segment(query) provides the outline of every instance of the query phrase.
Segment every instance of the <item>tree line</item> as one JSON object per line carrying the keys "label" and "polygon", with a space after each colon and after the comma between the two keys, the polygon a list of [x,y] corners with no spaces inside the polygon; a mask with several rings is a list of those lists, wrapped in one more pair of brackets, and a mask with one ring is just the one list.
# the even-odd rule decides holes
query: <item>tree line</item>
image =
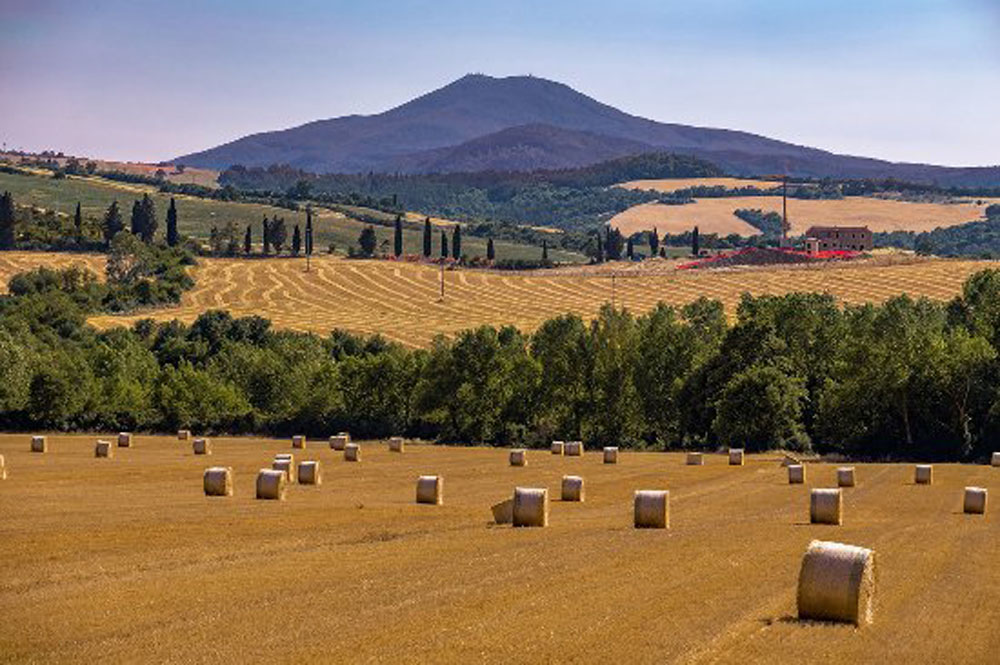
{"label": "tree line", "polygon": [[840,306],[826,294],[743,297],[730,323],[718,301],[701,299],[679,309],[662,304],[642,315],[605,305],[591,322],[571,314],[554,317],[529,334],[511,327],[481,327],[436,340],[429,349],[408,349],[381,339],[334,331],[326,336],[275,330],[263,317],[234,318],[222,311],[207,311],[191,324],[142,320],[132,327],[99,332],[84,323],[94,303],[95,280],[81,272],[51,271],[15,277],[8,295],[0,298],[0,428],[168,431],[181,427],[206,432],[327,435],[344,429],[364,438],[402,434],[449,442],[542,446],[552,439],[582,439],[590,446],[610,445],[652,449],[739,447],[758,450],[780,447],[876,459],[974,460],[986,456],[1000,432],[1000,271],[988,270],[971,276],[960,295],[947,304],[900,296],[880,305]]}

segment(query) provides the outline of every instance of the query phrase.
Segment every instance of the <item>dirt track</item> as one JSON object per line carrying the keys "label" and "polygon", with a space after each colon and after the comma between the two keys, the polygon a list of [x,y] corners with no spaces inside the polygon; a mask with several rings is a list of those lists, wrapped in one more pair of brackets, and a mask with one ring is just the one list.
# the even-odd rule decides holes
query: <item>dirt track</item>
{"label": "dirt track", "polygon": [[[50,453],[32,456],[26,435],[0,436],[10,478],[0,482],[0,616],[7,617],[0,635],[0,662],[304,662],[990,662],[1000,649],[1000,520],[961,515],[961,487],[975,483],[1000,494],[1000,470],[982,466],[937,465],[933,487],[913,486],[911,465],[858,465],[858,487],[846,491],[844,527],[807,525],[807,488],[832,484],[833,466],[810,465],[808,486],[788,486],[775,457],[751,457],[746,467],[730,469],[721,456],[710,456],[705,467],[684,467],[682,455],[623,453],[618,466],[605,466],[594,452],[578,460],[532,450],[526,468],[510,468],[504,450],[412,446],[402,455],[389,454],[381,444],[364,444],[363,462],[350,465],[320,442],[298,457],[323,460],[326,484],[318,488],[293,486],[285,503],[254,501],[252,475],[290,442],[217,438],[212,458],[194,457],[187,442],[138,436],[136,447],[106,461],[92,458],[94,436],[50,437]],[[868,628],[800,624],[793,619],[795,585],[801,553],[813,537],[875,547],[879,566],[876,623]],[[554,503],[548,529],[517,529],[489,525],[489,504],[508,496],[515,485],[547,486],[556,499],[560,475],[573,472],[587,479],[586,504]],[[671,489],[672,530],[639,532],[630,527],[633,490]],[[231,499],[202,496],[201,472],[210,463],[234,466],[237,492]],[[412,501],[417,474],[438,472],[445,477],[445,506],[417,506]]]}

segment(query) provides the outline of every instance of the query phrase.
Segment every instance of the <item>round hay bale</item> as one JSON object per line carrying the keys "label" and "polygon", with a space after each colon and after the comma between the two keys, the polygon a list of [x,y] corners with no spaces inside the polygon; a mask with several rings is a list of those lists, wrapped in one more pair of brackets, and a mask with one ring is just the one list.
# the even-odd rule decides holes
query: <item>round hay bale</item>
{"label": "round hay bale", "polygon": [[571,441],[564,444],[564,454],[567,456],[583,456],[584,448],[582,441]]}
{"label": "round hay bale", "polygon": [[855,475],[855,467],[839,467],[837,470],[837,479],[838,487],[854,487],[856,482]]}
{"label": "round hay bale", "polygon": [[842,493],[840,489],[813,489],[810,494],[810,522],[814,524],[821,524],[842,525]]}
{"label": "round hay bale", "polygon": [[307,438],[303,435],[294,435],[292,438],[292,449],[306,449],[307,445]]}
{"label": "round hay bale", "polygon": [[806,477],[806,470],[804,465],[798,464],[788,465],[788,484],[801,484],[805,483]]}
{"label": "round hay bale", "polygon": [[553,441],[551,444],[551,454],[556,455],[563,456],[564,452],[565,445],[563,441]]}
{"label": "round hay bale", "polygon": [[993,452],[991,458],[991,465],[994,467],[1000,467],[1000,452]]}
{"label": "round hay bale", "polygon": [[231,467],[225,467],[217,466],[208,468],[204,471],[203,480],[204,492],[206,496],[233,496],[234,487],[232,469]]}
{"label": "round hay bale", "polygon": [[0,480],[6,480],[7,476],[7,471],[4,456],[0,454]]}
{"label": "round hay bale", "polygon": [[617,464],[619,448],[617,447],[604,447],[603,452],[603,460],[604,464]]}
{"label": "round hay bale", "polygon": [[275,459],[272,463],[272,469],[284,473],[286,477],[286,482],[290,484],[294,482],[294,462],[289,459]]}
{"label": "round hay bale", "polygon": [[745,459],[744,449],[732,449],[732,447],[729,451],[729,465],[736,466],[744,466],[744,457]]}
{"label": "round hay bale", "polygon": [[509,462],[510,466],[514,466],[523,467],[527,465],[527,451],[524,449],[514,449],[509,452]]}
{"label": "round hay bale", "polygon": [[565,502],[585,502],[584,479],[579,476],[568,475],[562,477],[561,490],[561,500]]}
{"label": "round hay bale", "polygon": [[669,509],[669,491],[661,490],[637,490],[634,495],[634,528],[645,528],[668,529],[670,524]]}
{"label": "round hay bale", "polygon": [[357,462],[361,461],[361,449],[359,445],[354,443],[348,443],[344,448],[344,457],[345,461],[353,462]]}
{"label": "round hay bale", "polygon": [[32,436],[30,449],[32,453],[46,453],[48,449],[47,440],[46,436],[37,436]]}
{"label": "round hay bale", "polygon": [[404,438],[398,436],[394,436],[389,439],[388,445],[388,449],[390,452],[403,453],[405,445]]}
{"label": "round hay bale", "polygon": [[206,438],[196,438],[192,443],[193,453],[196,455],[212,455],[212,448],[210,440]]}
{"label": "round hay bale", "polygon": [[256,498],[268,500],[284,500],[286,495],[287,485],[287,476],[285,472],[280,470],[264,469],[260,469],[256,479]]}
{"label": "round hay bale", "polygon": [[311,460],[309,461],[303,461],[298,464],[298,483],[302,485],[322,485],[322,475],[319,461]]}
{"label": "round hay bale", "polygon": [[873,618],[875,583],[874,552],[870,549],[837,543],[816,540],[810,543],[802,560],[797,591],[797,605],[799,619],[850,623],[859,626],[871,623]]}
{"label": "round hay bale", "polygon": [[528,488],[518,487],[514,490],[512,513],[512,524],[516,527],[548,527],[549,505],[548,489],[543,488]]}
{"label": "round hay bale", "polygon": [[332,450],[339,451],[343,451],[349,442],[349,436],[342,434],[329,437],[329,445]]}
{"label": "round hay bale", "polygon": [[495,524],[507,524],[512,523],[513,517],[513,499],[507,499],[491,506],[491,510]]}
{"label": "round hay bale", "polygon": [[191,436],[191,430],[178,430],[177,436],[178,440],[185,441],[189,440]]}
{"label": "round hay bale", "polygon": [[919,464],[915,466],[915,474],[914,478],[915,484],[922,484],[929,485],[933,483],[933,465]]}
{"label": "round hay bale", "polygon": [[443,477],[439,476],[423,475],[418,477],[416,488],[416,503],[424,504],[441,505],[443,502]]}
{"label": "round hay bale", "polygon": [[102,440],[97,440],[95,447],[95,458],[114,458],[114,447],[110,441]]}
{"label": "round hay bale", "polygon": [[686,456],[686,465],[692,465],[699,466],[704,465],[704,461],[702,453],[698,452],[689,452]]}
{"label": "round hay bale", "polygon": [[978,487],[966,487],[964,493],[963,512],[969,514],[986,514],[987,506],[988,493],[986,488]]}
{"label": "round hay bale", "polygon": [[285,460],[289,461],[294,468],[295,459],[294,461],[294,454],[290,453],[277,453],[274,458],[275,461],[280,460]]}
{"label": "round hay bale", "polygon": [[118,434],[117,444],[119,448],[120,447],[129,448],[133,446],[133,437],[131,433],[126,432],[122,432]]}

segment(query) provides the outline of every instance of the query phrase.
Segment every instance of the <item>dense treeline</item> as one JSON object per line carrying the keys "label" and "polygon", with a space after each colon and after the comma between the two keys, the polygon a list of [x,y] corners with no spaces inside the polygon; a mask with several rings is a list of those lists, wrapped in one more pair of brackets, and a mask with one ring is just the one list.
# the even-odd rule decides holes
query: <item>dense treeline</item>
{"label": "dense treeline", "polygon": [[552,318],[530,336],[511,327],[471,329],[422,351],[406,349],[377,337],[361,338],[336,331],[327,337],[274,330],[262,317],[235,319],[223,312],[206,312],[191,325],[140,321],[133,328],[98,332],[84,324],[94,281],[67,273],[14,280],[11,295],[0,298],[0,428],[128,429],[166,431],[184,427],[206,432],[251,432],[323,436],[346,428],[361,438],[402,433],[449,442],[542,445],[553,438],[580,438],[589,443],[653,448],[740,445],[755,450],[779,446],[873,458],[968,459],[983,457],[1000,431],[1000,363],[1000,271],[984,271],[969,279],[961,296],[947,305],[901,296],[881,305],[840,308],[829,296],[807,294],[743,299],[731,325],[718,302],[703,299],[679,309],[661,305],[641,316],[606,306],[590,324],[571,314]]}
{"label": "dense treeline", "polygon": [[921,254],[952,257],[973,256],[985,258],[1000,258],[1000,203],[987,206],[985,212],[987,219],[983,221],[971,222],[950,227],[938,228],[928,232],[897,231],[876,233],[873,237],[874,245],[880,247],[898,247],[914,250]]}

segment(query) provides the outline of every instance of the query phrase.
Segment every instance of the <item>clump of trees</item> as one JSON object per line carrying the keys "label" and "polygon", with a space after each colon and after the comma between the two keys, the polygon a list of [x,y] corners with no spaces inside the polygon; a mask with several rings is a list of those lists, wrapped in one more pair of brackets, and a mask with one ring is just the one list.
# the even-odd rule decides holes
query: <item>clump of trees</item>
{"label": "clump of trees", "polygon": [[408,349],[375,337],[359,337],[336,330],[326,337],[273,330],[260,316],[236,319],[221,311],[206,312],[191,325],[143,320],[131,328],[99,332],[84,324],[88,313],[105,305],[109,288],[134,294],[156,269],[142,252],[154,250],[128,233],[115,238],[108,286],[81,270],[35,271],[11,279],[9,296],[0,297],[0,426],[7,428],[128,429],[170,431],[182,426],[203,431],[325,434],[346,429],[360,437],[402,433],[445,441],[540,446],[555,438],[579,438],[591,445],[610,444],[636,448],[713,448],[735,444],[753,450],[782,447],[877,459],[971,460],[986,457],[1000,431],[1000,360],[1000,270],[973,274],[958,297],[946,304],[900,296],[880,305],[840,307],[829,295],[744,296],[730,324],[720,303],[703,298],[679,309],[661,304],[641,316],[605,305],[592,322],[570,314],[547,320],[533,333],[487,326],[436,339],[429,349]]}

